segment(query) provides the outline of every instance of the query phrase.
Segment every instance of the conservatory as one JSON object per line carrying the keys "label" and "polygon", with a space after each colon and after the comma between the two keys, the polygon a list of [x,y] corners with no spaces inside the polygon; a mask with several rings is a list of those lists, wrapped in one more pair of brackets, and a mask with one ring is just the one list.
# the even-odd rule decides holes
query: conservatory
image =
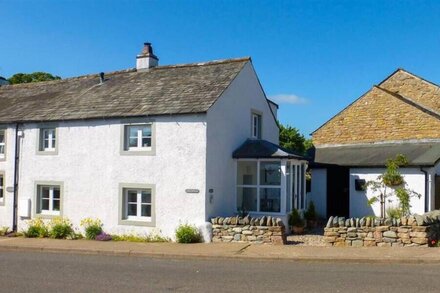
{"label": "conservatory", "polygon": [[307,161],[305,157],[289,152],[274,144],[263,140],[248,140],[234,152],[233,156],[236,161],[236,195],[237,211],[243,213],[248,213],[254,216],[261,216],[266,215],[280,218],[287,224],[288,215],[293,209],[304,210],[306,207],[306,177]]}

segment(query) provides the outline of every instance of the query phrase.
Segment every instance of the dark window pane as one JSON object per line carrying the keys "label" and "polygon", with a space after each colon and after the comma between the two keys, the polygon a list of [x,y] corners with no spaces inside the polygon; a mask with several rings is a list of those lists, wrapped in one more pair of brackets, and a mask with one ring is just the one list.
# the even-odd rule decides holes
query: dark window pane
{"label": "dark window pane", "polygon": [[59,211],[60,209],[60,200],[54,200],[53,203],[53,210],[55,211]]}
{"label": "dark window pane", "polygon": [[49,199],[42,199],[42,203],[41,208],[43,210],[49,210]]}
{"label": "dark window pane", "polygon": [[146,191],[142,191],[142,203],[151,203],[151,193]]}
{"label": "dark window pane", "polygon": [[127,213],[128,216],[137,216],[137,205],[135,204],[128,204],[128,208]]}
{"label": "dark window pane", "polygon": [[144,137],[148,136],[151,136],[151,127],[149,126],[145,126],[147,127],[143,127],[142,130],[142,136]]}
{"label": "dark window pane", "polygon": [[54,188],[53,192],[53,196],[55,199],[59,199],[60,197],[60,189],[58,188]]}
{"label": "dark window pane", "polygon": [[137,140],[138,142],[137,138],[130,138],[129,141],[129,147],[137,147]]}
{"label": "dark window pane", "polygon": [[280,185],[281,183],[281,164],[282,163],[274,161],[276,162],[261,162],[260,165],[260,185]]}
{"label": "dark window pane", "polygon": [[137,201],[137,191],[133,191],[129,190],[127,193],[127,201],[130,202],[136,203]]}
{"label": "dark window pane", "polygon": [[41,193],[42,198],[44,198],[48,199],[49,197],[49,192],[50,188],[48,187],[43,187],[42,190],[42,195]]}
{"label": "dark window pane", "polygon": [[281,189],[277,188],[261,188],[260,191],[260,211],[263,212],[280,212],[280,193]]}
{"label": "dark window pane", "polygon": [[238,187],[237,192],[237,210],[244,211],[257,211],[257,188],[246,188]]}
{"label": "dark window pane", "polygon": [[137,139],[138,133],[138,128],[136,127],[129,127],[129,137],[136,137]]}
{"label": "dark window pane", "polygon": [[141,216],[144,217],[151,217],[151,205],[142,205],[141,208]]}
{"label": "dark window pane", "polygon": [[150,147],[151,145],[151,138],[142,138],[142,147]]}

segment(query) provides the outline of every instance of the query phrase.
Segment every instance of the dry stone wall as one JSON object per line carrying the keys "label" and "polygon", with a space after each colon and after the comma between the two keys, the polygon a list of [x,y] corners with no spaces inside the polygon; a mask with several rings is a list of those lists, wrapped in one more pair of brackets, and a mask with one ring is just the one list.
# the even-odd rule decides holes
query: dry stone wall
{"label": "dry stone wall", "polygon": [[213,235],[212,240],[214,242],[240,242],[259,243],[286,244],[286,236],[284,224],[280,218],[275,218],[268,216],[256,218],[248,216],[244,217],[235,216],[233,217],[216,217],[211,219]]}
{"label": "dry stone wall", "polygon": [[440,211],[437,210],[423,215],[417,215],[395,219],[388,218],[384,219],[378,218],[351,218],[347,219],[343,217],[330,217],[324,230],[324,241],[333,246],[367,246],[390,247],[417,246],[429,246],[438,242],[440,238]]}

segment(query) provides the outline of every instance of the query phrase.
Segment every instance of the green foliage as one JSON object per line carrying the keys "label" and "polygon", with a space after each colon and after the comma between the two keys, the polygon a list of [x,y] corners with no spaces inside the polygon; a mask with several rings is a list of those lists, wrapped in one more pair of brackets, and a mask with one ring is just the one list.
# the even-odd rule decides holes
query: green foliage
{"label": "green foliage", "polygon": [[313,221],[317,219],[317,214],[315,208],[314,202],[312,201],[310,201],[310,202],[307,209],[304,214],[304,218],[309,221]]}
{"label": "green foliage", "polygon": [[280,146],[288,150],[293,151],[299,154],[304,154],[307,150],[313,146],[311,140],[306,138],[301,134],[297,128],[289,126],[290,125],[285,126],[279,123],[280,131],[279,136]]}
{"label": "green foliage", "polygon": [[102,228],[103,224],[102,223],[99,219],[86,218],[82,220],[81,221],[80,225],[84,228],[85,232],[85,235],[86,239],[91,240],[95,240],[97,236],[103,232]]}
{"label": "green foliage", "polygon": [[43,238],[48,236],[49,232],[48,233],[48,228],[45,224],[43,220],[40,218],[36,218],[29,221],[27,230],[23,231],[23,235],[26,237],[31,238]]}
{"label": "green foliage", "polygon": [[177,228],[175,233],[176,235],[176,239],[178,243],[196,243],[201,242],[201,236],[197,228],[194,226],[187,224],[182,224]]}
{"label": "green foliage", "polygon": [[7,226],[3,227],[0,227],[0,236],[5,236],[9,231],[9,227],[5,227]]}
{"label": "green foliage", "polygon": [[390,198],[394,193],[399,201],[399,210],[401,214],[406,215],[410,214],[410,197],[416,196],[420,198],[421,195],[412,190],[408,189],[405,181],[398,168],[408,165],[408,161],[404,155],[399,154],[393,159],[388,159],[386,162],[386,171],[375,180],[367,182],[366,187],[372,190],[376,195],[369,199],[368,204],[370,205],[379,202],[381,206],[381,217],[384,217],[386,209],[385,207],[386,201],[391,202]]}
{"label": "green foliage", "polygon": [[142,236],[130,234],[127,234],[123,235],[111,235],[113,241],[118,241],[139,242],[145,242],[149,243],[156,242],[167,242],[171,241],[167,238],[156,234],[146,235],[148,236]]}
{"label": "green foliage", "polygon": [[386,211],[387,216],[388,218],[399,219],[403,216],[402,212],[400,208],[388,208]]}
{"label": "green foliage", "polygon": [[68,219],[60,217],[55,217],[50,221],[49,226],[49,236],[50,238],[59,239],[65,239],[72,236],[74,233],[71,222]]}
{"label": "green foliage", "polygon": [[23,73],[19,73],[15,74],[7,80],[12,84],[15,84],[28,83],[46,81],[56,80],[60,80],[61,78],[62,77],[52,75],[52,74],[44,72],[36,72],[29,74]]}
{"label": "green foliage", "polygon": [[289,224],[290,226],[299,227],[303,227],[304,225],[304,221],[300,214],[299,213],[297,209],[293,209],[291,213],[289,215]]}

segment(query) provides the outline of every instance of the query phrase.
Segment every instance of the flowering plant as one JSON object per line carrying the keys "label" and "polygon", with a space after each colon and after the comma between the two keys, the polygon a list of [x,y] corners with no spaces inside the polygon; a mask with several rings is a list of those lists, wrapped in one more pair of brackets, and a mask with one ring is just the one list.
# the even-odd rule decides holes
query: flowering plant
{"label": "flowering plant", "polygon": [[102,229],[103,224],[102,223],[99,219],[86,218],[82,220],[81,220],[80,224],[85,230],[85,235],[87,239],[92,240],[96,239],[98,235],[99,235],[103,232]]}

